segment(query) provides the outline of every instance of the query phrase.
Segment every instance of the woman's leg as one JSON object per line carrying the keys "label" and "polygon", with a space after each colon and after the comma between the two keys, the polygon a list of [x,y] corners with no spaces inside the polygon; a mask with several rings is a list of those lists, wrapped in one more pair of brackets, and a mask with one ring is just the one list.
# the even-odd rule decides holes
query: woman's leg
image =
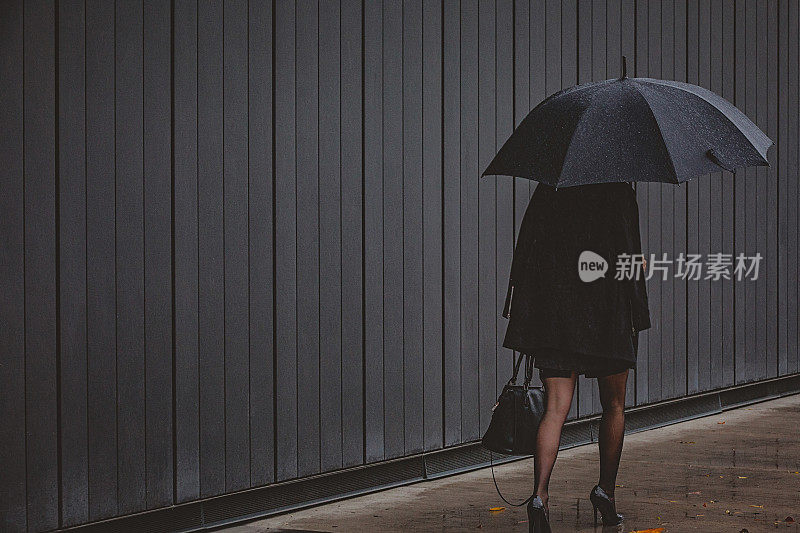
{"label": "woman's leg", "polygon": [[573,371],[570,377],[548,377],[542,379],[544,385],[546,397],[546,405],[545,412],[538,429],[534,459],[535,489],[535,494],[539,495],[547,509],[549,483],[552,470],[557,456],[561,435],[562,427],[569,412],[576,380],[576,375]]}
{"label": "woman's leg", "polygon": [[600,472],[599,485],[607,493],[609,497],[613,497],[616,480],[623,444],[624,434],[624,413],[626,386],[628,371],[627,369],[623,372],[598,378],[598,384],[601,403],[603,411],[599,431]]}

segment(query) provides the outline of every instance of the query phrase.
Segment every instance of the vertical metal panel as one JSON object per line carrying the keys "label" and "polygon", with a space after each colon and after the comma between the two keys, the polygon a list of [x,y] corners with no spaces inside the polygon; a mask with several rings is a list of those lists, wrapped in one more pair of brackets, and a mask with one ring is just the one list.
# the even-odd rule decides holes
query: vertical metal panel
{"label": "vertical metal panel", "polygon": [[[778,166],[777,149],[773,148],[769,153],[770,166],[763,177],[767,197],[765,214],[768,218],[766,236],[766,269],[769,274],[765,281],[766,287],[766,334],[767,356],[765,360],[765,377],[777,377],[778,361],[778,268],[779,259],[777,248],[778,208],[777,203],[778,193]],[[766,133],[777,143],[778,135],[778,0],[768,0],[765,26],[768,30],[768,36],[765,43],[767,47],[767,85],[768,93],[766,97],[768,114]]]}
{"label": "vertical metal panel", "polygon": [[176,503],[197,499],[200,494],[200,453],[198,396],[199,392],[198,265],[198,99],[197,71],[198,47],[198,21],[197,2],[190,0],[176,0],[173,11],[174,18],[173,35],[173,104],[174,218],[174,300],[175,326],[173,334],[175,341],[175,459]]}
{"label": "vertical metal panel", "polygon": [[[488,427],[494,403],[496,383],[497,333],[496,328],[497,318],[496,262],[497,248],[497,211],[496,179],[492,177],[476,180],[478,195],[478,223],[477,232],[478,254],[478,329],[479,429],[481,435]],[[478,174],[488,165],[495,153],[496,141],[496,116],[497,112],[496,97],[496,12],[494,2],[481,2],[478,16],[479,24],[478,45],[478,114],[477,118],[478,134]]]}
{"label": "vertical metal panel", "polygon": [[[530,0],[522,2],[514,1],[513,6],[513,55],[512,59],[513,79],[513,110],[514,114],[512,127],[516,127],[539,99],[534,102],[536,96],[532,94],[534,85],[531,79],[534,73],[532,52],[542,55],[543,49],[533,44],[536,39],[543,39],[543,35],[535,35],[531,33],[531,26],[538,22],[543,23],[543,19],[534,12],[538,4],[543,5],[543,1]],[[512,237],[515,243],[516,231],[520,224],[528,203],[532,182],[525,178],[509,178],[512,182],[514,200],[513,211],[514,233]],[[510,265],[508,271],[498,270],[499,287],[507,288],[508,275],[510,271]],[[502,135],[498,132],[498,149],[510,134]],[[497,332],[502,340],[505,330],[505,325]],[[534,74],[538,77],[542,75],[538,71]]]}
{"label": "vertical metal panel", "polygon": [[460,4],[460,62],[461,82],[460,133],[461,137],[460,154],[460,292],[461,388],[461,410],[462,440],[474,440],[480,437],[479,414],[480,413],[478,343],[479,324],[478,319],[479,308],[478,293],[478,207],[479,196],[475,181],[480,172],[478,155],[479,141],[478,133],[479,109],[478,91],[479,77],[479,2],[465,2]]}
{"label": "vertical metal panel", "polygon": [[154,0],[146,0],[144,6],[143,66],[144,116],[143,122],[144,192],[144,258],[146,410],[145,415],[147,508],[165,507],[173,502],[172,368],[172,292],[171,217],[172,213],[171,166],[171,17],[170,6]]}
{"label": "vertical metal panel", "polygon": [[[561,10],[561,39],[562,43],[561,54],[561,89],[577,84],[577,7],[575,3],[570,2],[562,3]],[[579,397],[579,390],[576,386],[573,393],[573,403],[572,403],[569,416],[574,418],[578,416]]]}
{"label": "vertical metal panel", "polygon": [[25,257],[24,261],[25,357],[25,416],[28,529],[33,530],[53,529],[58,525],[59,512],[58,508],[57,429],[57,378],[56,244],[56,165],[55,74],[54,7],[52,2],[25,2],[24,15],[24,231]]}
{"label": "vertical metal panel", "polygon": [[441,0],[427,0],[423,2],[422,25],[422,139],[423,267],[423,317],[423,388],[424,446],[427,451],[443,447],[443,373],[442,357],[443,335],[443,295],[442,192],[443,188],[442,161],[442,93],[443,83],[442,60],[442,16],[443,8]]}
{"label": "vertical metal panel", "polygon": [[388,1],[383,3],[383,85],[382,89],[383,99],[383,264],[384,374],[384,392],[383,396],[385,427],[384,437],[385,457],[390,459],[404,454],[404,403],[403,374],[403,181],[403,158],[402,27],[402,3]]}
{"label": "vertical metal panel", "polygon": [[[621,0],[619,12],[620,51],[621,55],[625,56],[630,69],[627,75],[634,75],[637,67],[635,51],[636,43],[635,38],[636,33],[627,29],[634,28],[636,23],[635,14],[635,0]],[[642,355],[637,355],[637,364],[640,367],[630,372],[626,384],[626,406],[635,405],[637,401],[637,390],[641,365]],[[644,346],[644,336],[639,333],[638,340],[638,354],[642,354]],[[619,69],[621,72],[621,59],[620,57]],[[616,15],[610,18],[615,19]]]}
{"label": "vertical metal panel", "polygon": [[223,176],[224,303],[225,433],[225,491],[242,490],[250,485],[249,412],[249,308],[244,304],[248,298],[248,166],[247,119],[248,13],[246,0],[231,0],[224,3],[223,52]]}
{"label": "vertical metal panel", "polygon": [[787,238],[787,287],[789,296],[787,316],[788,356],[787,372],[792,373],[800,370],[800,359],[797,352],[800,347],[798,340],[798,289],[800,285],[797,278],[798,240],[798,188],[797,184],[798,170],[798,136],[800,132],[798,126],[799,105],[798,98],[800,94],[799,85],[798,51],[799,41],[798,15],[800,11],[796,2],[788,2],[788,46],[787,50],[788,66],[787,72],[788,78],[786,116],[788,125],[786,138],[784,143],[787,153],[787,182],[786,195],[788,204],[786,209],[788,233]]}
{"label": "vertical metal panel", "polygon": [[[547,26],[547,9],[546,0],[531,0],[530,6],[528,32],[529,54],[529,105],[531,109],[550,94],[547,90],[547,61],[548,53],[546,24]],[[526,179],[527,183],[527,189],[515,186],[517,199],[516,204],[516,228],[519,228],[530,198],[535,190],[536,183]],[[534,385],[541,385],[541,380],[538,373],[534,373],[533,381]],[[528,114],[526,112],[520,116],[515,117],[515,121],[521,121]]]}
{"label": "vertical metal panel", "polygon": [[[723,280],[715,282],[722,284],[721,307],[722,316],[720,317],[722,333],[721,346],[721,385],[729,386],[734,384],[735,329],[734,322],[734,288],[736,283],[733,279]],[[733,102],[735,95],[735,59],[734,55],[735,43],[735,0],[723,0],[721,8],[722,30],[722,85],[720,94],[729,101]],[[721,188],[721,205],[722,241],[718,251],[733,255],[735,250],[734,190],[735,176],[729,172],[723,172]]]}
{"label": "vertical metal panel", "polygon": [[[749,282],[756,286],[756,342],[758,353],[753,376],[754,380],[767,378],[767,362],[772,356],[773,349],[768,343],[767,314],[771,305],[767,298],[768,285],[774,281],[769,266],[775,262],[769,253],[767,229],[772,215],[767,210],[768,181],[771,174],[766,167],[754,168],[754,176],[756,180],[756,216],[757,226],[756,251],[762,257],[757,280]],[[756,109],[756,124],[765,132],[769,131],[768,110],[769,97],[768,92],[768,55],[767,51],[768,37],[768,24],[767,2],[761,2],[756,5],[756,49],[757,80],[756,93],[757,100]]]}
{"label": "vertical metal panel", "polygon": [[[687,354],[687,393],[699,392],[699,358],[698,347],[700,302],[699,297],[699,282],[687,278],[687,318],[686,322]],[[687,75],[686,82],[698,84],[699,31],[704,31],[699,28],[699,3],[695,0],[690,0],[687,4]],[[698,217],[699,193],[699,180],[693,180],[686,183],[686,240],[685,255],[699,253]]]}
{"label": "vertical metal panel", "polygon": [[60,323],[60,384],[61,482],[61,507],[62,525],[74,525],[88,520],[87,424],[86,281],[86,207],[85,54],[84,4],[63,2],[58,4],[58,147],[58,228],[59,236],[58,265],[60,281],[58,299]]}
{"label": "vertical metal panel", "polygon": [[[497,180],[496,187],[497,203],[496,256],[493,268],[496,274],[495,301],[494,310],[497,351],[495,369],[495,397],[499,394],[512,373],[514,352],[502,346],[507,320],[501,316],[506,297],[508,275],[511,266],[514,243],[514,180],[512,179]],[[495,152],[499,149],[512,132],[515,124],[515,109],[514,44],[515,34],[514,11],[515,3],[511,0],[499,0],[496,9],[496,53],[497,59],[495,85],[497,108],[497,115],[495,141]],[[494,404],[489,397],[480,400],[490,405]],[[527,86],[527,71],[523,71],[523,79]],[[523,52],[527,56],[527,44]]]}
{"label": "vertical metal panel", "polygon": [[[529,109],[522,113],[517,113],[515,120],[515,126],[526,116],[527,112],[550,94],[547,89],[547,62],[548,58],[547,33],[547,7],[546,0],[531,0],[528,21],[529,69],[528,75],[529,79]],[[536,183],[530,180],[525,179],[526,185],[522,186],[515,185],[515,205],[516,217],[515,226],[518,230],[530,198],[535,190]],[[538,373],[534,373],[533,383],[541,386],[541,380]]]}
{"label": "vertical metal panel", "polygon": [[[711,339],[712,331],[711,308],[711,283],[703,273],[699,280],[692,282],[698,285],[699,296],[698,329],[697,333],[698,351],[698,385],[701,391],[711,388],[711,359],[712,343]],[[698,79],[697,84],[705,88],[711,89],[711,40],[712,22],[710,10],[711,2],[700,2],[698,18]],[[703,176],[703,179],[698,179],[697,202],[697,220],[698,230],[697,253],[701,254],[703,264],[708,254],[712,252],[712,224],[709,216],[711,205],[711,176]]]}
{"label": "vertical metal panel", "polygon": [[277,480],[296,477],[298,472],[297,355],[298,310],[297,303],[297,259],[296,236],[297,222],[296,199],[296,148],[295,15],[295,7],[293,2],[276,3],[275,22],[274,80],[275,118],[274,124],[275,140],[274,166],[275,212],[275,272],[276,372],[276,398],[279,408],[276,412],[276,431]]}
{"label": "vertical metal panel", "polygon": [[423,113],[422,88],[422,63],[423,59],[422,38],[422,5],[417,1],[406,1],[402,5],[402,159],[402,200],[403,244],[402,248],[403,326],[403,416],[405,454],[417,453],[423,450],[423,374],[423,224],[422,121]]}
{"label": "vertical metal panel", "polygon": [[[621,56],[619,48],[619,2],[602,0],[592,0],[592,28],[591,32],[592,46],[592,79],[596,81],[613,78],[621,76]],[[602,408],[599,392],[598,380],[590,378],[589,383],[591,396],[586,395],[585,403],[589,412],[594,413],[601,412]]]}
{"label": "vertical metal panel", "polygon": [[[713,280],[708,281],[710,302],[709,311],[709,333],[710,337],[709,350],[709,388],[718,388],[722,386],[723,372],[723,325],[726,315],[723,306],[724,280]],[[710,26],[709,30],[710,46],[709,52],[710,88],[717,94],[722,94],[723,84],[723,17],[721,0],[712,0],[710,4]],[[714,172],[709,177],[709,204],[708,208],[709,230],[709,245],[708,254],[722,253],[723,248],[723,221],[722,190],[725,184],[730,183],[730,177],[724,172]],[[705,272],[702,277],[707,278],[709,273]],[[706,256],[706,265],[711,257]]]}
{"label": "vertical metal panel", "polygon": [[115,8],[113,3],[93,0],[86,5],[86,154],[87,324],[88,482],[89,520],[97,520],[118,514],[117,497],[117,418],[116,347],[115,186],[115,65],[114,18]]}
{"label": "vertical metal panel", "polygon": [[362,4],[357,0],[343,0],[341,7],[341,68],[342,114],[341,118],[342,230],[342,270],[344,277],[342,283],[342,379],[343,466],[359,465],[363,460],[364,447],[363,408],[364,392],[360,385],[363,373],[363,341],[362,337],[363,311],[362,296],[363,288],[363,183],[362,168],[363,144],[362,122],[363,118],[362,76]]}
{"label": "vertical metal panel", "polygon": [[[743,109],[750,119],[757,123],[758,87],[758,72],[756,2],[752,0],[745,0],[745,80],[745,102]],[[745,325],[745,365],[742,369],[745,381],[755,380],[758,366],[758,359],[763,356],[762,347],[758,345],[757,317],[753,316],[757,303],[757,284],[751,281],[744,281],[745,291],[744,307],[748,310],[748,318]],[[743,250],[748,257],[753,257],[758,250],[758,232],[759,224],[757,206],[757,174],[755,169],[745,169],[742,173],[745,179],[744,189],[745,199],[745,229]]]}
{"label": "vertical metal panel", "polygon": [[341,6],[341,121],[342,251],[342,395],[342,416],[343,467],[362,463],[364,450],[363,443],[363,408],[364,392],[361,387],[363,364],[363,347],[362,334],[363,312],[362,298],[363,284],[362,197],[363,193],[362,160],[362,50],[362,4],[357,0],[343,0]]}
{"label": "vertical metal panel", "polygon": [[24,179],[24,143],[23,28],[23,1],[6,3],[4,15],[0,20],[0,32],[4,37],[4,59],[0,63],[0,120],[4,126],[0,134],[0,164],[4,170],[0,175],[0,234],[0,282],[6,290],[0,291],[0,358],[3,362],[0,374],[0,416],[4,422],[0,427],[0,447],[4,452],[0,457],[0,471],[4,472],[0,482],[0,529],[14,532],[26,530],[26,464],[21,458],[26,456],[25,414],[25,312]]}
{"label": "vertical metal panel", "polygon": [[319,224],[320,328],[319,366],[320,460],[322,470],[333,470],[342,466],[342,377],[343,365],[342,322],[343,318],[342,299],[342,224],[340,211],[342,174],[340,154],[341,140],[341,122],[340,109],[341,91],[340,68],[340,2],[320,2],[319,10]]}
{"label": "vertical metal panel", "polygon": [[198,234],[199,382],[200,494],[205,497],[223,493],[225,489],[225,373],[224,212],[224,153],[223,120],[224,93],[223,70],[223,5],[208,1],[198,3],[198,62],[197,66],[198,158]]}
{"label": "vertical metal panel", "polygon": [[444,300],[444,377],[443,381],[444,425],[444,446],[461,443],[461,375],[460,304],[461,300],[460,281],[460,227],[459,222],[460,182],[456,178],[460,172],[460,86],[460,50],[459,41],[460,27],[459,4],[457,0],[444,0],[443,41],[443,178]]}
{"label": "vertical metal panel", "polygon": [[[661,323],[660,374],[661,399],[674,398],[674,372],[676,351],[675,342],[676,327],[684,329],[685,323],[676,323],[674,298],[676,285],[682,282],[675,280],[673,268],[669,268],[666,280],[659,282],[661,289],[662,325]],[[675,195],[682,192],[682,188],[667,184],[660,185],[661,204],[660,231],[661,245],[658,254],[667,254],[668,261],[674,261],[677,251],[674,246],[675,230]],[[673,0],[663,0],[661,8],[661,21],[660,50],[661,70],[660,77],[664,79],[674,79],[675,47],[675,17]],[[667,263],[670,267],[675,263]]]}
{"label": "vertical metal panel", "polygon": [[[646,77],[649,72],[649,40],[648,36],[649,28],[649,9],[654,6],[650,3],[635,2],[634,19],[635,28],[633,76]],[[654,335],[654,327],[639,334],[636,379],[636,403],[640,404],[649,402],[650,362],[649,352],[651,343],[650,336]],[[643,253],[647,258],[652,251],[649,241],[650,234],[649,229],[649,188],[657,186],[652,184],[640,183],[636,185],[637,200],[639,211],[640,234]],[[654,326],[658,318],[658,310],[652,289],[653,283],[648,282],[647,287],[650,309],[651,321]]]}
{"label": "vertical metal panel", "polygon": [[787,148],[786,144],[788,132],[788,68],[788,1],[779,0],[778,5],[778,110],[778,125],[775,151],[778,159],[778,206],[778,324],[778,375],[785,375],[788,371],[788,310],[791,300],[788,290],[789,284],[788,268],[790,264],[788,253],[788,212],[789,200],[787,194],[789,187]]}
{"label": "vertical metal panel", "polygon": [[[673,320],[673,347],[674,353],[672,357],[673,364],[672,368],[667,368],[665,379],[672,379],[672,390],[675,396],[686,395],[687,357],[687,330],[686,326],[687,310],[687,280],[673,278],[672,291],[674,315]],[[673,75],[672,79],[679,81],[686,81],[687,71],[687,6],[685,1],[674,1],[674,19],[673,23],[674,31]],[[687,186],[684,184],[672,189],[673,202],[672,206],[673,218],[673,259],[677,258],[678,254],[687,252]]]}
{"label": "vertical metal panel", "polygon": [[118,437],[119,512],[127,513],[146,509],[145,370],[144,292],[143,147],[143,2],[117,2],[116,7],[116,201],[117,329]]}
{"label": "vertical metal panel", "polygon": [[[595,65],[601,61],[594,61],[594,44],[600,44],[595,42],[594,33],[596,20],[592,20],[595,10],[594,2],[590,0],[580,0],[577,4],[577,48],[578,74],[577,83],[581,84],[586,83],[595,79]],[[577,383],[577,416],[585,416],[591,414],[594,410],[593,387],[596,387],[597,380],[588,378],[583,375],[579,375]],[[597,27],[597,31],[605,35],[606,31],[604,22],[602,30]],[[604,49],[598,49],[597,54],[604,53]],[[604,72],[602,77],[596,79],[605,79]],[[604,65],[605,55],[602,60]]]}
{"label": "vertical metal panel", "polygon": [[[648,295],[651,313],[652,326],[648,331],[648,391],[647,402],[653,402],[662,399],[662,335],[667,324],[669,311],[663,304],[662,293],[664,286],[661,272],[655,271],[648,283]],[[656,183],[647,184],[647,248],[642,249],[653,264],[650,266],[651,272],[656,262],[662,260],[665,252],[662,241],[662,231],[663,221],[661,215],[662,189],[664,185]],[[661,3],[649,3],[647,13],[647,76],[655,78],[662,78],[661,32],[662,28]]]}
{"label": "vertical metal panel", "polygon": [[[735,78],[734,103],[740,110],[745,111],[745,46],[741,43],[745,43],[745,0],[735,0],[735,37],[737,45],[735,49]],[[745,327],[746,321],[745,284],[736,282],[734,290],[735,333],[735,355],[734,359],[735,383],[743,383],[745,375]],[[734,253],[738,255],[745,250],[745,209],[744,172],[734,172],[734,219],[735,223],[734,242]]]}
{"label": "vertical metal panel", "polygon": [[320,472],[319,394],[320,340],[319,181],[319,67],[318,62],[319,16],[316,3],[299,1],[296,5],[296,140],[297,182],[296,186],[297,232],[297,376],[297,431],[298,449],[298,476]]}
{"label": "vertical metal panel", "polygon": [[364,317],[365,339],[365,398],[374,399],[365,403],[366,457],[367,462],[384,459],[384,331],[383,222],[383,179],[384,173],[383,150],[383,73],[382,58],[383,8],[380,2],[365,2],[364,7],[364,196],[364,267],[365,271],[364,288],[365,313]]}
{"label": "vertical metal panel", "polygon": [[249,2],[248,51],[248,126],[249,286],[249,379],[250,401],[249,405],[250,443],[250,479],[252,487],[274,481],[274,454],[273,365],[274,361],[273,328],[273,188],[274,178],[272,168],[273,157],[272,56],[272,7],[269,3]]}

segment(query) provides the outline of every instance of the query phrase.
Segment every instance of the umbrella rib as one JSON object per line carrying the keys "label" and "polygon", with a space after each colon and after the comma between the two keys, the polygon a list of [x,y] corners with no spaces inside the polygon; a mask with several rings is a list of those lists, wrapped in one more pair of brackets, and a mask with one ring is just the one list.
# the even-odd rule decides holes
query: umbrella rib
{"label": "umbrella rib", "polygon": [[637,87],[636,83],[631,84],[635,90],[645,102],[648,111],[651,119],[657,128],[661,142],[672,170],[672,173],[675,177],[675,183],[679,183],[680,181],[672,155],[664,137],[660,124],[652,109],[649,101],[645,94]]}
{"label": "umbrella rib", "polygon": [[[726,119],[734,123],[738,129],[747,141],[758,154],[767,159],[766,153],[771,146],[775,144],[773,140],[764,133],[759,127],[754,130],[742,128],[747,124],[739,124],[719,108],[719,104],[709,99],[708,95],[717,98],[723,103],[729,106],[733,112],[739,113],[744,121],[751,122],[748,116],[737,107],[727,100],[712,92],[702,87],[689,84],[682,82],[674,82],[664,83],[668,80],[662,80],[651,78],[640,78],[641,82],[673,88],[684,92],[703,100],[717,112],[722,114]],[[757,145],[758,139],[751,138],[751,134],[760,137],[764,145],[763,152]],[[696,88],[702,89],[702,92],[694,90]]]}

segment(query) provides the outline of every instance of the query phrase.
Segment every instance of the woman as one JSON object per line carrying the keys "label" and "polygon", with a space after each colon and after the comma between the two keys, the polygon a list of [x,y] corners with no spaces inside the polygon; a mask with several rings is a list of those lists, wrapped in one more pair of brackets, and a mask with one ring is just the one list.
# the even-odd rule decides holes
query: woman
{"label": "woman", "polygon": [[[569,411],[578,374],[597,378],[603,412],[599,435],[600,469],[599,481],[590,494],[596,521],[599,508],[604,525],[617,525],[624,518],[616,512],[614,491],[624,435],[624,407],[628,370],[635,367],[638,332],[651,327],[644,280],[636,196],[632,186],[626,183],[605,183],[556,189],[543,184],[537,185],[521,224],[513,261],[504,315],[510,318],[503,346],[532,355],[545,389],[546,409],[538,431],[535,455],[535,496],[528,505],[530,531],[549,531],[548,485],[558,450],[562,427]],[[594,252],[607,262],[607,272],[597,279],[579,277],[579,259],[583,252]],[[617,264],[627,266],[623,276],[617,273]]]}

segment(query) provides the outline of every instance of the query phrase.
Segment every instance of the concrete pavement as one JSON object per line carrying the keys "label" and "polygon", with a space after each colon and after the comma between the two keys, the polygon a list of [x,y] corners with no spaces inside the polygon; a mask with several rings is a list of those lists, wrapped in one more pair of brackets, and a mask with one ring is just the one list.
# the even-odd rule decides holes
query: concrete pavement
{"label": "concrete pavement", "polygon": [[[550,502],[552,527],[555,532],[615,531],[628,532],[662,527],[664,532],[726,532],[800,531],[800,394],[735,409],[723,413],[626,436],[616,494],[618,509],[626,518],[622,528],[595,528],[588,493],[598,477],[597,444],[560,451],[552,477]],[[496,495],[489,468],[464,474],[377,493],[224,529],[228,533],[248,533],[290,531],[341,532],[421,531],[528,531],[524,508],[509,508]],[[532,484],[533,460],[527,459],[495,468],[500,488],[515,498],[525,497]],[[505,507],[497,512],[489,510],[494,507]]]}

